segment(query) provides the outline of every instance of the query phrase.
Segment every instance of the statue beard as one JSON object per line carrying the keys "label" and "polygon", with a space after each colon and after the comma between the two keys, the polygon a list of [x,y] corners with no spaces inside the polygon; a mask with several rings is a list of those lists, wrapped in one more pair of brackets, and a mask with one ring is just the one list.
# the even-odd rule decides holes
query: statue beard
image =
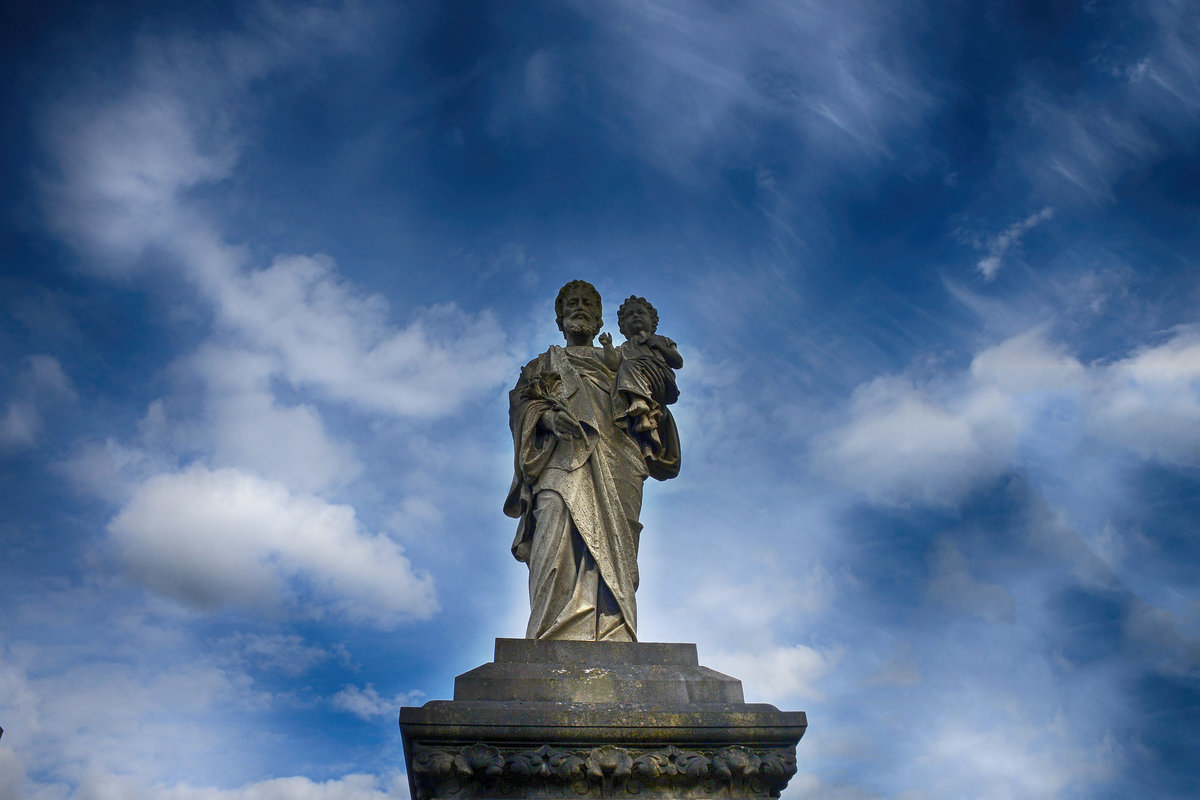
{"label": "statue beard", "polygon": [[572,334],[587,334],[590,338],[595,336],[598,331],[598,326],[596,326],[590,316],[585,314],[577,314],[573,316],[563,320],[563,327],[565,332]]}

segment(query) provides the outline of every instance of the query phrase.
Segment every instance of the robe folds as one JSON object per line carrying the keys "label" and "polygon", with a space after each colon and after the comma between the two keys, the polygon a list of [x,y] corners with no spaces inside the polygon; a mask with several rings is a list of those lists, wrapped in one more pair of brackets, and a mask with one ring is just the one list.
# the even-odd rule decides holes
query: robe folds
{"label": "robe folds", "polygon": [[[589,346],[554,346],[528,364],[510,395],[510,420],[515,452],[514,478],[504,509],[507,515],[520,520],[512,548],[515,558],[529,564],[531,609],[527,638],[636,640],[637,556],[641,527],[639,520],[643,483],[648,474],[663,480],[678,473],[678,440],[670,421],[673,449],[650,465],[635,441],[614,423],[611,393],[615,375],[602,360],[600,349]],[[584,437],[560,440],[538,424],[543,414],[557,408],[570,414],[582,426]]]}

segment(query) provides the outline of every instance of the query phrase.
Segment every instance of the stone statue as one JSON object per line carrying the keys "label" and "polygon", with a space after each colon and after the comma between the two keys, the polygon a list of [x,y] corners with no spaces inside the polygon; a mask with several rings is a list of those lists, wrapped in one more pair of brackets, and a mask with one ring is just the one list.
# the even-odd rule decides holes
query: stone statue
{"label": "stone statue", "polygon": [[681,449],[674,422],[666,406],[678,397],[672,370],[683,365],[673,341],[656,335],[657,315],[648,301],[633,296],[622,307],[622,331],[628,340],[616,349],[608,333],[598,336],[602,347],[592,345],[603,324],[601,298],[593,286],[581,280],[564,285],[554,302],[558,324],[567,346],[553,346],[525,366],[510,396],[510,422],[515,452],[514,480],[504,507],[506,515],[520,520],[512,549],[515,557],[529,565],[531,612],[526,637],[532,639],[617,640],[636,641],[637,550],[642,526],[639,521],[643,483],[648,475],[662,481],[678,475]]}

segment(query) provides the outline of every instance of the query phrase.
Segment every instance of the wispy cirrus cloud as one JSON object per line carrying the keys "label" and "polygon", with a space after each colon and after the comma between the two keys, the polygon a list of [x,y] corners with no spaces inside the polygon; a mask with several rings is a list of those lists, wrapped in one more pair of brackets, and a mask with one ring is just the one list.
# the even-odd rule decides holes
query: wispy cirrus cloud
{"label": "wispy cirrus cloud", "polygon": [[1083,65],[1093,79],[1071,84],[1069,89],[1045,81],[1037,64],[1031,64],[1019,89],[1009,97],[1009,110],[1019,125],[1018,132],[1004,141],[998,179],[1006,180],[1013,165],[1028,179],[1038,200],[1059,206],[1108,205],[1118,200],[1113,189],[1122,177],[1191,141],[1197,128],[1197,111],[1200,107],[1200,60],[1196,57],[1194,15],[1186,5],[1166,0],[1154,0],[1108,17],[1109,8],[1087,8],[1078,22],[1098,25],[1101,32],[1091,43],[1092,57]]}
{"label": "wispy cirrus cloud", "polygon": [[[754,157],[754,126],[773,122],[789,128],[806,151],[849,167],[854,157],[886,158],[898,129],[913,130],[937,101],[921,78],[921,68],[904,43],[920,15],[904,4],[839,5],[775,2],[738,5],[632,2],[575,5],[575,10],[594,25],[599,38],[578,50],[566,46],[534,54],[521,76],[534,108],[542,109],[557,96],[565,96],[584,84],[600,93],[594,113],[621,134],[613,142],[654,165],[692,181],[697,163],[710,159],[741,164]],[[583,65],[603,63],[599,82],[591,83],[596,70]]]}
{"label": "wispy cirrus cloud", "polygon": [[1052,218],[1054,213],[1052,208],[1047,207],[1030,215],[1024,219],[1011,225],[1002,232],[985,240],[982,245],[987,255],[976,264],[978,270],[985,280],[989,281],[995,278],[1008,251],[1019,244],[1024,235],[1042,223]]}

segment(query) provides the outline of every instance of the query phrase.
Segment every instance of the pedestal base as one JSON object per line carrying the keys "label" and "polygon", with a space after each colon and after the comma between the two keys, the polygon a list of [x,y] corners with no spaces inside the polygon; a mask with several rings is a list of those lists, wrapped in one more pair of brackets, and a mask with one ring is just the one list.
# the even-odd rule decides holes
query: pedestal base
{"label": "pedestal base", "polygon": [[648,798],[764,798],[777,796],[795,772],[795,747],[807,727],[804,712],[782,712],[768,704],[744,704],[740,681],[699,665],[694,644],[548,641],[497,639],[495,661],[457,677],[454,701],[432,701],[419,708],[401,708],[400,721],[412,799],[628,797]]}

